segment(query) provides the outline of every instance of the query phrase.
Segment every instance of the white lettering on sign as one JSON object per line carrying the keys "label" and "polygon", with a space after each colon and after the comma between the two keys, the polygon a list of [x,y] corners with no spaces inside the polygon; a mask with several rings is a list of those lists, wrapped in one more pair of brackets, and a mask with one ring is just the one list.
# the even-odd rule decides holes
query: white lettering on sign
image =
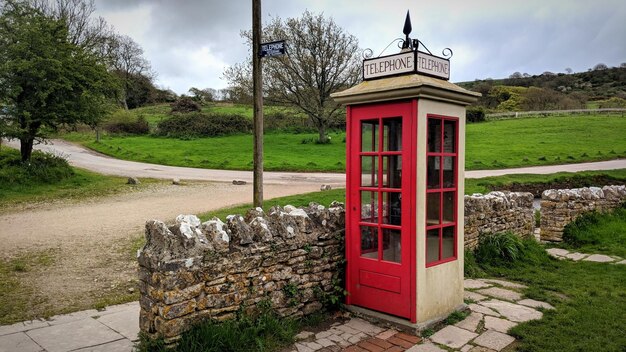
{"label": "white lettering on sign", "polygon": [[259,55],[262,57],[270,56],[268,57],[284,55],[285,53],[285,42],[283,41],[276,41],[278,42],[265,43],[261,44],[260,47],[260,51]]}
{"label": "white lettering on sign", "polygon": [[414,52],[407,52],[395,55],[367,60],[363,61],[363,76],[364,80],[406,73],[415,72],[415,65]]}
{"label": "white lettering on sign", "polygon": [[417,72],[426,74],[430,75],[448,80],[450,75],[450,64],[448,60],[425,53],[418,51],[417,54]]}

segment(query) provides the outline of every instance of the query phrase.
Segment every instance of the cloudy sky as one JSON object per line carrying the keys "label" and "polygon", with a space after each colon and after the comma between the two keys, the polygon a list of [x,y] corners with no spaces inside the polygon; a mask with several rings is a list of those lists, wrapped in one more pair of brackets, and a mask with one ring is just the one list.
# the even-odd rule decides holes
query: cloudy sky
{"label": "cloudy sky", "polygon": [[[371,48],[377,56],[394,39],[402,36],[402,29],[406,11],[410,10],[413,27],[411,37],[421,39],[436,56],[447,46],[455,52],[451,62],[451,82],[490,78],[503,78],[516,71],[537,75],[545,71],[563,72],[569,67],[576,72],[585,71],[600,62],[614,67],[626,61],[626,2],[622,0],[471,0],[408,1],[403,0],[262,0],[263,23],[267,23],[271,17],[298,17],[305,9],[331,17],[342,27],[357,38],[361,48]],[[105,18],[120,33],[129,35],[144,48],[146,57],[157,74],[157,85],[183,94],[191,87],[224,89],[228,83],[221,78],[225,67],[245,59],[249,49],[240,36],[240,30],[251,29],[251,0],[96,0],[97,14]],[[394,53],[397,49],[393,45],[385,54]]]}

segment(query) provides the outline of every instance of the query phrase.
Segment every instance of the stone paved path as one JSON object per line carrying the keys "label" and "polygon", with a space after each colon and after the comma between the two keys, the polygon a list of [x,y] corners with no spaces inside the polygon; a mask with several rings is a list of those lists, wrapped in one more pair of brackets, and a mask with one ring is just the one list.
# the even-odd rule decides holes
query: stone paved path
{"label": "stone paved path", "polygon": [[48,320],[36,320],[18,323],[6,326],[0,326],[0,352],[64,352],[68,351],[95,352],[131,352],[139,332],[139,302],[132,302],[126,304],[111,306],[102,311],[88,310],[53,317]]}
{"label": "stone paved path", "polygon": [[[541,318],[543,309],[555,309],[547,303],[525,298],[521,292],[526,286],[508,281],[492,279],[466,279],[465,284],[465,300],[469,303],[470,313],[465,319],[453,325],[448,325],[427,338],[422,338],[370,323],[354,316],[344,323],[336,323],[326,330],[316,333],[304,331],[297,336],[299,341],[289,350],[295,352],[337,352],[341,351],[352,352],[431,352],[462,351],[483,352],[500,351],[516,340],[506,332],[518,323]],[[133,350],[133,344],[137,339],[139,310],[138,301],[127,304],[112,306],[103,311],[90,310],[52,317],[48,320],[36,320],[0,327],[0,352],[49,352],[84,351],[98,352],[102,351],[129,352]]]}
{"label": "stone paved path", "polygon": [[546,250],[550,256],[563,260],[568,259],[575,261],[586,261],[603,263],[618,264],[626,264],[626,260],[618,256],[612,256],[601,254],[590,254],[575,252],[570,252],[569,250],[558,248],[550,248]]}
{"label": "stone paved path", "polygon": [[507,334],[508,330],[521,322],[543,318],[542,310],[555,308],[547,303],[525,298],[521,292],[526,286],[516,283],[494,279],[465,279],[465,301],[469,302],[470,314],[463,320],[453,325],[448,325],[427,338],[423,338],[374,325],[362,319],[353,317],[344,324],[337,323],[327,330],[316,334],[305,331],[298,335],[299,341],[292,347],[291,352],[341,352],[397,352],[401,351],[414,352],[434,352],[457,351],[487,352],[500,351],[515,341],[513,337]]}

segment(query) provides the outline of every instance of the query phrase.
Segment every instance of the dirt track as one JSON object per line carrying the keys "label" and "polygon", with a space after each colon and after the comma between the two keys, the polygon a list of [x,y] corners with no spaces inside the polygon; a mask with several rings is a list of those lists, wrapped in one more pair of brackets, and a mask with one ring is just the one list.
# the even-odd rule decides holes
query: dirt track
{"label": "dirt track", "polygon": [[[30,209],[0,213],[0,259],[6,259],[26,254],[51,253],[54,258],[52,265],[38,267],[20,274],[20,283],[32,289],[29,318],[69,311],[91,308],[104,297],[119,297],[127,294],[136,287],[136,263],[131,249],[141,238],[145,221],[149,219],[172,220],[180,213],[194,214],[233,205],[251,202],[252,185],[237,186],[224,183],[192,183],[185,186],[178,186],[161,184],[142,191],[76,202],[56,202],[52,204],[31,205]],[[265,185],[265,199],[320,190],[318,185]]]}

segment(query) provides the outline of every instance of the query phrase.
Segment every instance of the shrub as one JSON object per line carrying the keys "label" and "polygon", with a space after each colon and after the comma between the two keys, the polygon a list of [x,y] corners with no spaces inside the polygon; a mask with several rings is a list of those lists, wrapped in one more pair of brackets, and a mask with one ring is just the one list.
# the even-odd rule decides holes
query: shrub
{"label": "shrub", "polygon": [[162,136],[181,138],[188,138],[209,137],[249,132],[252,128],[252,122],[241,115],[236,115],[232,114],[228,115],[197,113],[190,113],[188,114],[176,115],[159,122],[156,134]]}
{"label": "shrub", "polygon": [[188,97],[181,97],[174,102],[170,105],[172,109],[171,112],[174,113],[180,113],[201,112],[201,105],[196,102],[192,99]]}
{"label": "shrub", "polygon": [[143,116],[137,117],[132,113],[126,110],[118,110],[112,114],[103,125],[104,130],[112,134],[123,134],[140,135],[149,133],[149,124]]}
{"label": "shrub", "polygon": [[471,106],[467,108],[466,113],[466,118],[467,122],[473,123],[476,122],[481,122],[485,121],[485,111],[483,107],[479,106]]}
{"label": "shrub", "polygon": [[511,267],[515,265],[530,264],[538,264],[546,261],[548,257],[544,249],[532,238],[522,238],[510,232],[482,236],[478,245],[474,252],[475,261],[481,267]]}
{"label": "shrub", "polygon": [[9,185],[12,184],[26,185],[34,183],[46,183],[51,184],[72,177],[74,173],[68,162],[63,157],[37,151],[33,151],[30,162],[22,162],[18,151],[3,151],[0,154],[0,183]]}

